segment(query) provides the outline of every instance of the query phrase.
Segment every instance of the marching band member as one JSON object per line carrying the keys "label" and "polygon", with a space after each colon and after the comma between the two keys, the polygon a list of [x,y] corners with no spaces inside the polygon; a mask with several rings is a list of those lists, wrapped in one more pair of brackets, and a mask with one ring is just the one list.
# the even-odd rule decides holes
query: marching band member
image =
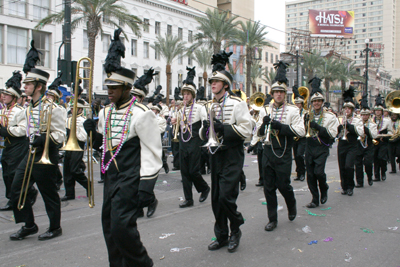
{"label": "marching band member", "polygon": [[[219,54],[214,54],[211,62],[213,65],[213,74],[209,81],[211,85],[211,89],[214,95],[213,105],[211,107],[211,102],[204,106],[202,113],[202,117],[203,123],[200,129],[200,138],[204,140],[208,139],[208,135],[214,135],[214,133],[210,133],[210,123],[214,123],[214,130],[217,137],[222,146],[218,147],[210,147],[211,169],[211,183],[212,207],[215,219],[214,231],[217,239],[208,246],[208,250],[217,250],[228,245],[228,252],[234,252],[238,248],[241,236],[240,226],[245,222],[241,213],[237,211],[236,199],[239,193],[239,184],[242,174],[244,159],[244,152],[243,148],[244,140],[251,136],[251,119],[247,108],[247,104],[237,97],[230,91],[232,85],[233,77],[224,69],[232,52],[228,53],[222,50]],[[208,110],[208,109],[215,106],[215,121],[209,123]],[[228,220],[230,224],[228,227]]]}
{"label": "marching band member", "polygon": [[363,187],[364,183],[364,168],[367,175],[368,183],[371,187],[373,183],[372,176],[372,167],[374,155],[374,148],[373,141],[377,136],[377,124],[370,119],[371,114],[370,109],[368,105],[368,94],[363,94],[360,105],[361,107],[360,113],[364,127],[364,131],[365,135],[364,138],[359,137],[358,144],[357,153],[355,162],[356,174],[356,178],[357,184],[354,186],[357,188]]}
{"label": "marching band member", "polygon": [[[211,173],[210,160],[208,149],[203,146],[207,143],[204,139],[201,144],[202,145],[201,149],[200,168],[200,173],[203,175],[209,174]],[[202,105],[202,106],[206,104],[207,103],[207,99],[205,96],[205,90],[204,86],[200,86],[200,87],[197,92],[196,97],[196,103]]]}
{"label": "marching band member", "polygon": [[355,185],[354,180],[354,167],[357,151],[357,139],[359,135],[362,139],[364,136],[364,126],[362,120],[354,113],[355,105],[353,101],[354,93],[354,89],[351,85],[349,89],[343,92],[344,105],[343,106],[344,110],[342,123],[338,128],[339,135],[338,154],[338,159],[342,191],[341,194],[351,196],[353,195],[353,190]]}
{"label": "marching band member", "polygon": [[[394,136],[389,139],[388,147],[390,163],[391,165],[391,170],[391,174],[398,172],[395,170],[397,169],[396,162],[398,162],[400,154],[400,148],[399,127],[399,122],[400,122],[399,118],[399,114],[393,112],[392,111],[390,115],[391,121],[392,131]],[[397,156],[397,161],[396,159]]]}
{"label": "marching band member", "polygon": [[[76,135],[79,146],[83,151],[65,151],[63,170],[64,178],[65,196],[61,198],[61,201],[71,200],[75,199],[75,182],[77,182],[88,191],[88,180],[85,174],[86,165],[83,161],[84,151],[85,144],[87,140],[87,135],[84,129],[83,124],[86,119],[83,115],[83,110],[85,107],[85,103],[82,99],[78,99],[77,106],[76,129]],[[72,120],[72,116],[66,120],[67,136],[69,139]],[[72,104],[71,110],[72,114],[74,112]],[[87,161],[92,160],[88,158]]]}
{"label": "marching band member", "polygon": [[[99,113],[98,132],[96,132],[96,124],[94,120],[85,120],[84,127],[88,134],[92,132],[94,139],[93,147],[98,148],[103,145],[102,170],[105,174],[104,193],[102,212],[102,219],[103,231],[108,251],[110,267],[131,266],[153,267],[153,263],[141,241],[136,221],[140,211],[143,207],[147,206],[155,200],[153,192],[159,171],[162,167],[161,154],[161,141],[157,123],[155,114],[142,104],[136,101],[136,97],[131,96],[130,91],[134,83],[135,73],[131,70],[116,65],[120,64],[121,55],[113,48],[118,45],[125,50],[117,34],[114,34],[114,39],[111,44],[105,64],[105,70],[108,75],[105,82],[108,88],[108,98],[112,102]],[[143,87],[145,96],[149,92]]]}
{"label": "marching band member", "polygon": [[197,192],[201,193],[199,200],[199,202],[204,202],[207,198],[211,189],[200,173],[201,146],[202,142],[199,136],[199,130],[201,126],[201,111],[202,105],[196,104],[196,87],[193,81],[195,74],[195,67],[191,68],[191,69],[187,67],[188,73],[186,78],[183,82],[182,90],[183,101],[184,105],[179,114],[179,122],[176,117],[171,119],[171,124],[174,125],[180,123],[179,151],[181,171],[182,180],[185,199],[178,207],[183,208],[193,206],[193,200],[192,185],[196,188]]}
{"label": "marching band member", "polygon": [[[294,141],[293,148],[294,158],[295,156],[296,169],[297,177],[293,180],[300,181],[304,181],[305,179],[305,170],[306,172],[305,159],[306,139],[305,137],[297,138],[295,136]],[[304,98],[303,96],[299,94],[298,88],[295,84],[292,89],[295,97],[294,101],[295,103],[294,104],[299,108],[300,112],[300,116],[303,121],[304,121],[304,117],[307,112],[304,108]]]}
{"label": "marching band member", "polygon": [[264,144],[263,164],[264,182],[264,194],[266,198],[269,222],[265,227],[265,231],[273,231],[277,226],[278,219],[277,208],[277,200],[276,189],[279,189],[286,202],[289,220],[293,221],[297,215],[296,202],[295,196],[291,184],[292,148],[295,136],[302,137],[305,135],[304,123],[300,116],[299,108],[286,102],[287,84],[286,72],[287,64],[281,61],[273,65],[277,71],[277,75],[271,88],[271,92],[274,102],[260,111],[260,116],[262,119],[257,127],[259,136],[263,136],[267,135],[266,140],[271,141]]}
{"label": "marching band member", "polygon": [[[49,149],[48,153],[49,159],[53,165],[37,164],[32,164],[32,171],[29,185],[36,184],[42,196],[50,222],[50,226],[46,232],[38,236],[38,240],[48,240],[62,235],[62,230],[60,225],[61,213],[60,197],[57,192],[56,179],[55,179],[58,166],[58,147],[65,141],[65,121],[66,119],[62,110],[57,104],[44,103],[44,94],[46,90],[46,86],[49,76],[47,72],[33,67],[39,58],[38,53],[32,42],[31,49],[28,53],[24,66],[24,70],[26,77],[23,82],[26,95],[33,97],[28,107],[25,111],[26,133],[35,152],[31,154],[29,163],[27,154],[17,168],[12,185],[11,196],[15,221],[17,223],[25,222],[25,224],[19,231],[9,236],[11,240],[21,240],[28,236],[38,232],[38,227],[35,223],[31,202],[27,201],[21,210],[18,207],[18,202],[21,193],[23,193],[22,185],[25,175],[26,165],[31,166],[31,161],[37,162],[41,159],[44,149],[46,137],[48,136],[49,140]],[[51,120],[49,120],[49,109],[52,108],[52,113]],[[50,132],[46,132],[48,125],[50,123]],[[41,126],[46,124],[46,130]],[[42,112],[48,113],[45,117]]]}
{"label": "marching band member", "polygon": [[[1,117],[0,118],[1,123],[0,126],[0,136],[5,139],[2,154],[1,161],[6,197],[8,201],[6,205],[0,208],[0,211],[12,210],[11,195],[11,188],[15,173],[18,166],[27,153],[29,144],[28,140],[26,138],[26,123],[25,119],[24,108],[16,103],[21,96],[21,89],[20,91],[22,76],[19,71],[14,71],[12,76],[6,83],[6,89],[2,91],[4,103],[6,105],[4,109],[0,110]],[[30,192],[33,197],[31,206],[36,200],[38,192],[33,186],[29,189],[33,192]]]}
{"label": "marching band member", "polygon": [[306,157],[307,179],[307,183],[312,196],[312,201],[305,206],[308,208],[314,208],[319,206],[319,203],[324,204],[327,202],[328,196],[328,191],[329,187],[326,180],[325,166],[329,153],[329,148],[337,134],[337,130],[339,123],[335,115],[322,107],[324,100],[325,100],[320,86],[321,80],[315,76],[310,82],[312,89],[310,96],[310,101],[312,108],[305,118],[306,124],[307,126],[309,119],[310,133],[311,136],[306,138]]}
{"label": "marching band member", "polygon": [[379,135],[392,135],[392,129],[391,124],[389,118],[382,117],[382,113],[384,108],[384,104],[382,98],[379,93],[375,101],[374,113],[375,113],[374,121],[377,125],[378,135],[378,139],[375,139],[374,160],[374,173],[375,179],[372,181],[385,181],[386,179],[387,164],[388,156],[388,141],[389,137],[379,137]]}
{"label": "marching band member", "polygon": [[[179,150],[179,140],[175,141],[172,140],[173,139],[175,134],[174,129],[174,127],[171,127],[170,135],[171,139],[171,148],[173,157],[173,166],[172,171],[180,170]],[[179,96],[180,95],[175,95],[174,103],[171,107],[170,111],[169,118],[173,119],[177,115],[180,110],[180,107],[182,102]],[[178,138],[179,136],[179,132],[178,130],[177,136]],[[181,91],[178,88],[179,92]]]}

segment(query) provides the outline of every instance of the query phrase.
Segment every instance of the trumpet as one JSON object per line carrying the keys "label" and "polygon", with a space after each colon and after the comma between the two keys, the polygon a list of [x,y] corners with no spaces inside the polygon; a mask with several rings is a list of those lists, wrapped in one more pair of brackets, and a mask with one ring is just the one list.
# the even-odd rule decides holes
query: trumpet
{"label": "trumpet", "polygon": [[173,136],[172,142],[179,142],[178,136],[180,125],[180,116],[178,111],[177,113],[176,120],[176,124],[175,124],[173,129],[174,133],[174,138]]}
{"label": "trumpet", "polygon": [[345,120],[344,127],[343,135],[341,139],[342,140],[347,140],[347,117],[348,116],[344,115],[343,120]]}
{"label": "trumpet", "polygon": [[[271,145],[271,139],[270,134],[271,136],[270,127],[270,123],[267,127],[266,136],[266,138],[264,142],[265,145]],[[272,107],[270,107],[270,113],[272,117]],[[269,115],[266,110],[266,109],[265,107],[266,115]]]}
{"label": "trumpet", "polygon": [[[1,122],[0,124],[4,127],[7,127],[8,123],[8,119],[7,115],[5,115],[1,114],[0,117],[1,119],[2,117]],[[5,137],[0,137],[0,142],[2,141],[6,142],[4,141],[9,140],[4,138]],[[5,149],[5,146],[0,146],[0,149]]]}
{"label": "trumpet", "polygon": [[[49,143],[51,122],[53,105],[53,101],[51,99],[50,102],[40,115],[40,119],[39,132],[42,133],[46,132],[45,143],[41,159],[35,164],[51,165],[55,165],[49,160]],[[22,183],[21,190],[17,206],[18,210],[22,210],[24,207],[30,182],[31,175],[35,158],[36,152],[36,148],[30,146],[24,176]],[[30,142],[33,142],[34,136],[36,135],[31,135]],[[29,164],[30,160],[32,162]]]}
{"label": "trumpet", "polygon": [[305,137],[308,138],[312,137],[311,136],[311,130],[310,123],[312,119],[311,116],[311,112],[307,113],[309,114],[308,118],[307,127],[308,125],[307,129],[307,133]]}
{"label": "trumpet", "polygon": [[[209,119],[210,123],[209,128],[209,137],[207,143],[201,147],[206,147],[209,151],[210,153],[214,154],[217,150],[218,148],[222,146],[222,145],[219,141],[216,135],[214,127],[214,123],[213,121],[215,117],[215,108],[213,107],[220,107],[218,103],[214,103],[210,105],[209,112]],[[216,150],[213,152],[212,153],[211,148],[215,148],[216,146]]]}

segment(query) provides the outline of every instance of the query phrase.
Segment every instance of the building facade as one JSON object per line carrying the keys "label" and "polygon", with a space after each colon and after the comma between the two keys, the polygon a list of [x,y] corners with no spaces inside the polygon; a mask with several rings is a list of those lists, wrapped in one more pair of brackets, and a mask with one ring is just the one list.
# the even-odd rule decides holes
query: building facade
{"label": "building facade", "polygon": [[200,0],[202,1],[194,0],[186,0],[188,5],[199,10],[204,12],[208,9],[217,8],[221,10],[229,11],[233,14],[240,16],[240,20],[249,19],[254,20],[254,0],[245,0],[247,1],[241,0]]}

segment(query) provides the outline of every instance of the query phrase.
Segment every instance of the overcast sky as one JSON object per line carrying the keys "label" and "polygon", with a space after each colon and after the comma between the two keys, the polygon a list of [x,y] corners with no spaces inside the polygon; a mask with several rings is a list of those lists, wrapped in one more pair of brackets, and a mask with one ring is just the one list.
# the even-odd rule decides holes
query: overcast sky
{"label": "overcast sky", "polygon": [[[257,21],[259,20],[263,25],[270,26],[265,29],[269,32],[266,37],[271,40],[277,42],[281,44],[281,51],[285,51],[284,50],[283,44],[285,44],[285,37],[284,33],[285,29],[285,0],[255,0],[255,20]],[[286,0],[286,2],[290,2],[295,0]]]}

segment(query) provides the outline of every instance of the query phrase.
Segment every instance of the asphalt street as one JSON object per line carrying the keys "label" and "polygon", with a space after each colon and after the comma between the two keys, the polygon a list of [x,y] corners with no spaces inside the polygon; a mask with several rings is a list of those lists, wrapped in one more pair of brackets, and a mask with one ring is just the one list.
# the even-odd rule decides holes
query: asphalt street
{"label": "asphalt street", "polygon": [[[254,186],[258,180],[257,159],[255,155],[246,154],[244,170],[247,177],[247,189],[239,194],[238,209],[246,219],[245,223],[241,228],[243,234],[239,249],[234,253],[228,253],[226,247],[216,251],[208,251],[207,246],[214,236],[213,229],[214,220],[209,199],[202,203],[198,202],[199,193],[194,193],[195,203],[193,207],[182,209],[178,207],[183,195],[180,173],[171,171],[168,175],[161,171],[155,190],[159,203],[157,211],[152,218],[139,218],[138,225],[142,240],[156,266],[174,267],[215,266],[244,266],[248,267],[277,266],[400,266],[400,214],[399,210],[400,194],[400,173],[394,174],[387,173],[387,180],[360,189],[356,188],[353,196],[341,196],[340,191],[339,174],[336,154],[336,145],[333,146],[326,168],[329,186],[329,198],[326,204],[307,212],[304,206],[312,200],[306,182],[291,181],[296,194],[298,215],[294,222],[288,221],[286,205],[281,195],[278,196],[279,205],[283,207],[278,212],[278,226],[272,233],[263,230],[268,221],[263,190]],[[76,186],[76,200],[61,203],[63,236],[47,241],[38,241],[36,234],[21,241],[9,241],[9,235],[17,231],[22,225],[16,225],[13,221],[13,213],[9,211],[0,213],[0,266],[14,267],[19,266],[33,267],[50,266],[80,267],[85,266],[108,266],[107,252],[101,229],[102,184],[95,183],[95,196],[96,206],[92,209],[88,207],[85,191],[80,185]],[[39,194],[34,210],[40,234],[46,231],[48,220],[42,199]],[[0,180],[0,205],[5,205],[4,183]],[[95,179],[100,180],[99,165],[95,165]],[[308,234],[302,230],[307,226],[312,230]],[[210,183],[210,175],[205,175],[205,179]],[[62,197],[65,193],[62,188],[59,193]]]}

